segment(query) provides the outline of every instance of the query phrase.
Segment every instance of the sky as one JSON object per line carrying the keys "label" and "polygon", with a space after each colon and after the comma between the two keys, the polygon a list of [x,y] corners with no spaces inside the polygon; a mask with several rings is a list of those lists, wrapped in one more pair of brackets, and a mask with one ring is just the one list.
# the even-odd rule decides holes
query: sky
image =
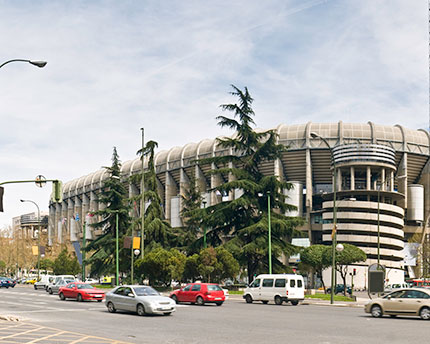
{"label": "sky", "polygon": [[[145,128],[145,140],[156,140],[161,150],[233,133],[217,126],[216,116],[223,114],[218,105],[237,101],[229,93],[233,84],[242,89],[246,86],[254,99],[255,120],[257,127],[267,129],[283,124],[330,122],[373,123],[391,125],[400,124],[412,129],[429,128],[429,82],[428,5],[427,0],[259,0],[175,1],[171,0],[111,1],[0,0],[0,64],[15,58],[48,61],[46,67],[41,69],[26,63],[9,63],[0,69],[0,182],[15,180],[32,180],[38,175],[66,182],[111,165],[112,149],[116,146],[122,162],[134,159],[141,144],[141,128]],[[0,229],[12,224],[12,217],[35,211],[36,207],[29,202],[21,203],[19,199],[34,200],[42,211],[48,211],[50,185],[41,188],[30,183],[5,185],[4,212],[0,214]]]}

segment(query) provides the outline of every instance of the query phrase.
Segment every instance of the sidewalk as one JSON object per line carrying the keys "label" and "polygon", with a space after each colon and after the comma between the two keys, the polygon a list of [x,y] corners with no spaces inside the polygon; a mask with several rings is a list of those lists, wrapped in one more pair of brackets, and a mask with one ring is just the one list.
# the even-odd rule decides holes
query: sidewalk
{"label": "sidewalk", "polygon": [[[335,300],[333,304],[330,304],[330,300],[315,299],[305,298],[306,299],[300,303],[303,305],[328,306],[335,307],[345,307],[364,308],[364,305],[369,301],[369,297],[357,297],[356,301],[354,302],[336,301]],[[230,301],[234,301],[236,302],[241,301],[245,302],[245,301],[242,296],[243,295],[234,294],[230,294],[228,299],[227,302]]]}

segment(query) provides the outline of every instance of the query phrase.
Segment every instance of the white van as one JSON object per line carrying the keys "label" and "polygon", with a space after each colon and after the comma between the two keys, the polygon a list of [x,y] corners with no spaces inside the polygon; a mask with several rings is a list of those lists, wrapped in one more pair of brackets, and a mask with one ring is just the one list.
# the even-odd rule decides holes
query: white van
{"label": "white van", "polygon": [[304,300],[304,281],[302,275],[290,274],[262,274],[257,276],[253,282],[245,289],[243,297],[247,303],[251,303],[254,301],[262,301],[265,305],[270,301],[274,301],[276,305],[281,305],[284,301],[289,302],[293,305],[297,305],[300,301]]}
{"label": "white van", "polygon": [[34,289],[36,290],[40,288],[41,289],[46,289],[46,286],[51,283],[52,283],[55,277],[56,276],[47,274],[45,275],[40,275],[38,280],[34,285]]}

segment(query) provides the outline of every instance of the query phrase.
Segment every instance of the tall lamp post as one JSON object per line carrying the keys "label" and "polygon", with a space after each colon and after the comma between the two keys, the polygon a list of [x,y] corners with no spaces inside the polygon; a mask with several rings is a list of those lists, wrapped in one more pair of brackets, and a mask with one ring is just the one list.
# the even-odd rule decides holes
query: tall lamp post
{"label": "tall lamp post", "polygon": [[40,211],[39,207],[36,202],[35,202],[31,200],[24,200],[22,199],[19,201],[23,202],[27,202],[32,203],[37,207],[38,215],[38,237],[38,259],[37,263],[38,269],[38,275],[37,277],[39,281],[40,273],[40,246],[41,232],[40,215]]}
{"label": "tall lamp post", "polygon": [[145,198],[144,194],[145,190],[144,171],[144,147],[145,149],[144,140],[144,128],[141,128],[142,138],[142,161],[141,168],[142,172],[141,185],[141,202],[140,206],[141,216],[141,258],[145,257],[144,256],[144,237],[145,239],[144,232],[144,225],[145,205]]}
{"label": "tall lamp post", "polygon": [[337,230],[337,213],[336,202],[337,180],[337,174],[335,161],[332,148],[331,147],[325,138],[314,132],[311,132],[310,134],[312,138],[319,138],[326,144],[330,151],[333,168],[333,217],[332,242],[332,262],[331,285],[331,289],[330,304],[334,303],[336,271],[336,261],[335,254],[336,256]]}
{"label": "tall lamp post", "polygon": [[[207,247],[206,229],[206,226],[203,226],[203,232],[204,230],[203,237],[203,248],[206,249]],[[206,200],[203,200],[203,206],[205,210],[206,207],[206,202],[207,204]]]}
{"label": "tall lamp post", "polygon": [[272,274],[272,259],[271,240],[271,206],[270,201],[271,195],[270,191],[267,191],[268,207],[268,254],[269,270],[269,274]]}
{"label": "tall lamp post", "polygon": [[0,68],[9,63],[16,62],[26,62],[38,67],[41,68],[45,67],[47,63],[46,61],[36,61],[24,59],[13,59],[5,62],[0,65]]}

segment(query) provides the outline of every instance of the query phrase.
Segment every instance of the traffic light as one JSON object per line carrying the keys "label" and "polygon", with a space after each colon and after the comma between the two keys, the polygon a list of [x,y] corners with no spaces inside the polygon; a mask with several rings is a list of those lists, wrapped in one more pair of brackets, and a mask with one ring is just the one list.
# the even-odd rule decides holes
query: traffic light
{"label": "traffic light", "polygon": [[0,187],[0,212],[3,212],[3,198],[4,188],[2,187]]}
{"label": "traffic light", "polygon": [[354,268],[353,270],[353,274],[355,277],[356,273],[356,268]]}
{"label": "traffic light", "polygon": [[51,199],[53,202],[58,202],[58,203],[62,202],[62,182],[59,180],[54,180],[53,182],[53,186],[52,190]]}

